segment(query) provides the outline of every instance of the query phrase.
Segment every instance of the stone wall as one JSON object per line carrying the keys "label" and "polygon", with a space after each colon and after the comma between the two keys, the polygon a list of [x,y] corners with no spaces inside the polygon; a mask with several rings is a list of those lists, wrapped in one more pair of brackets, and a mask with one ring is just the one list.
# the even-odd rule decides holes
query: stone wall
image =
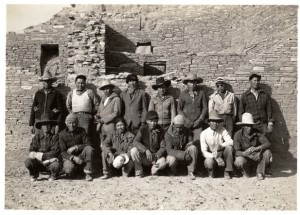
{"label": "stone wall", "polygon": [[[296,104],[297,94],[297,6],[217,6],[147,5],[106,5],[96,6],[78,5],[74,8],[67,8],[53,17],[49,22],[33,27],[21,35],[7,34],[7,47],[6,144],[14,147],[30,139],[27,125],[29,117],[29,110],[34,92],[41,87],[38,83],[37,79],[40,74],[39,68],[40,44],[53,43],[60,45],[59,56],[61,63],[62,84],[57,86],[65,95],[74,85],[74,77],[79,73],[87,74],[90,88],[96,89],[104,78],[109,79],[121,90],[126,88],[125,78],[128,72],[138,74],[143,88],[151,95],[154,93],[150,86],[155,80],[156,76],[143,76],[145,63],[163,62],[166,66],[165,77],[172,80],[172,87],[169,92],[177,99],[184,86],[180,80],[189,73],[194,73],[203,78],[202,89],[206,92],[207,96],[213,92],[215,77],[224,76],[231,85],[230,90],[234,92],[238,98],[249,87],[248,78],[251,73],[257,73],[262,75],[262,85],[272,97],[272,104],[276,122],[273,137],[274,141],[273,148],[292,152],[296,155],[297,120]],[[151,45],[137,47],[139,43]]]}

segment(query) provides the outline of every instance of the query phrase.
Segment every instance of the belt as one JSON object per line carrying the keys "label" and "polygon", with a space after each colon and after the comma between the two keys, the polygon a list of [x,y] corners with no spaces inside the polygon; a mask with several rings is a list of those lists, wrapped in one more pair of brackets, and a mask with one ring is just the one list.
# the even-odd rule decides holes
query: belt
{"label": "belt", "polygon": [[87,112],[75,112],[75,114],[84,115],[93,115],[91,113]]}

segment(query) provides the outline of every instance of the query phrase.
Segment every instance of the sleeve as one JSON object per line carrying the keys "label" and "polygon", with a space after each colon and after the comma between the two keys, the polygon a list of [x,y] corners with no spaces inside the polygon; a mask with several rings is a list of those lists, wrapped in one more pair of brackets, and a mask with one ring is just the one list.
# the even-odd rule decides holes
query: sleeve
{"label": "sleeve", "polygon": [[226,129],[223,129],[222,135],[222,139],[225,141],[220,145],[223,147],[229,146],[233,146],[233,141]]}
{"label": "sleeve", "polygon": [[120,115],[121,111],[121,101],[119,97],[114,97],[112,103],[113,101],[113,109],[112,113],[109,114],[101,118],[105,124],[111,123],[114,120]]}
{"label": "sleeve", "polygon": [[162,155],[164,155],[166,151],[166,147],[164,146],[166,146],[164,138],[163,138],[160,143],[160,148],[156,153],[156,155],[158,159],[162,157],[164,156]]}
{"label": "sleeve", "polygon": [[182,151],[174,149],[173,145],[172,144],[172,138],[166,133],[165,137],[165,141],[167,154],[173,156],[177,159],[180,160],[184,160],[185,152],[186,151]]}
{"label": "sleeve", "polygon": [[235,117],[236,119],[237,115],[237,101],[235,96],[233,93],[233,117]]}
{"label": "sleeve", "polygon": [[72,91],[68,93],[66,101],[66,106],[69,113],[72,113]]}
{"label": "sleeve", "polygon": [[208,108],[208,109],[209,114],[214,108],[215,102],[214,104],[213,95],[215,94],[213,94],[209,97]]}
{"label": "sleeve", "polygon": [[55,136],[54,134],[52,141],[51,148],[50,152],[43,153],[42,161],[43,160],[48,160],[52,158],[57,158],[60,151],[59,144],[59,139],[57,133]]}
{"label": "sleeve", "polygon": [[29,126],[34,126],[35,122],[35,112],[34,107],[37,106],[38,102],[37,98],[37,94],[36,92],[34,98],[33,103],[31,109],[30,117],[29,122]]}
{"label": "sleeve", "polygon": [[68,147],[67,149],[67,140],[63,137],[62,132],[59,135],[59,145],[61,153],[61,156],[65,159],[69,160],[71,156],[71,154],[70,156],[67,152]]}
{"label": "sleeve", "polygon": [[63,98],[61,93],[57,92],[57,99],[56,97],[57,101],[56,101],[58,112],[59,110],[58,115],[58,116],[57,120],[59,124],[59,125],[63,124],[62,120],[63,114],[63,110],[64,112],[63,107]]}
{"label": "sleeve", "polygon": [[239,133],[236,133],[234,136],[233,147],[234,145],[235,155],[237,156],[244,157],[243,152],[241,146],[242,143],[241,140]]}
{"label": "sleeve", "polygon": [[207,105],[208,106],[206,97],[203,91],[202,93],[202,110],[201,114],[199,118],[203,120],[205,119],[208,109]]}
{"label": "sleeve", "polygon": [[178,114],[183,115],[186,119],[186,117],[183,111],[184,105],[185,104],[184,99],[182,93],[181,93],[179,97],[178,105],[177,110]]}
{"label": "sleeve", "polygon": [[213,158],[213,156],[211,152],[208,152],[208,146],[206,142],[205,135],[205,134],[203,131],[200,135],[201,150],[204,157],[207,158]]}
{"label": "sleeve", "polygon": [[141,122],[144,123],[146,122],[147,106],[147,100],[145,92],[143,92],[142,95],[142,110],[143,108],[142,113]]}
{"label": "sleeve", "polygon": [[175,118],[177,113],[176,112],[176,107],[174,98],[172,96],[171,103],[171,123],[173,123],[173,119]]}
{"label": "sleeve", "polygon": [[154,108],[154,106],[153,97],[152,99],[151,97],[149,104],[148,111],[156,110]]}
{"label": "sleeve", "polygon": [[125,109],[124,96],[124,92],[123,90],[120,94],[120,99],[121,107],[121,111],[120,116],[122,116],[123,117],[125,113]]}
{"label": "sleeve", "polygon": [[142,129],[139,129],[138,132],[133,141],[133,146],[137,148],[140,152],[145,153],[145,151],[148,149],[142,144],[143,138]]}
{"label": "sleeve", "polygon": [[87,89],[87,92],[92,104],[92,110],[93,108],[92,113],[92,114],[96,114],[97,112],[97,111],[99,104],[99,100],[95,93],[91,90],[89,89]]}
{"label": "sleeve", "polygon": [[89,137],[86,133],[81,134],[82,136],[82,143],[84,144],[81,144],[77,145],[78,149],[78,151],[82,151],[86,146],[90,146],[92,145]]}
{"label": "sleeve", "polygon": [[267,96],[267,108],[268,122],[274,122],[272,109],[271,104],[271,99],[269,95],[265,95]]}
{"label": "sleeve", "polygon": [[258,134],[259,141],[261,145],[260,145],[262,149],[262,151],[263,151],[270,148],[271,147],[271,143],[270,142],[266,137],[264,134]]}
{"label": "sleeve", "polygon": [[243,93],[240,100],[239,111],[239,120],[242,121],[242,116],[244,112],[245,114],[245,105],[244,104],[245,96]]}
{"label": "sleeve", "polygon": [[32,140],[29,147],[29,152],[38,152],[38,140],[36,134],[32,139]]}

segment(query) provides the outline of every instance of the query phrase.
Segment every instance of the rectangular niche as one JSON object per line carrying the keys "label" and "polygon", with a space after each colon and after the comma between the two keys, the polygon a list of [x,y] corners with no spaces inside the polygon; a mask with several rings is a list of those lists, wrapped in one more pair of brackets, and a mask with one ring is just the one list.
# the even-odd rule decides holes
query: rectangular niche
{"label": "rectangular niche", "polygon": [[41,47],[41,54],[40,61],[41,75],[43,75],[44,71],[45,68],[49,60],[50,60],[55,57],[59,56],[59,45],[57,44],[42,44]]}
{"label": "rectangular niche", "polygon": [[152,54],[153,50],[153,47],[151,46],[151,42],[137,42],[136,47],[136,52],[134,53],[139,54]]}
{"label": "rectangular niche", "polygon": [[161,75],[166,73],[166,61],[158,61],[154,62],[145,62],[144,65],[144,75],[147,76],[147,75],[150,76],[152,75],[153,76]]}

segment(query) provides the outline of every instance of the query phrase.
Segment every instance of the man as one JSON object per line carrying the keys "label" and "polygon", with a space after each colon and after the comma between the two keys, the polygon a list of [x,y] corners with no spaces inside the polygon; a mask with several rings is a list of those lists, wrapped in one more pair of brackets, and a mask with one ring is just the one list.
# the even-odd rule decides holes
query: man
{"label": "man", "polygon": [[270,161],[272,160],[272,155],[270,149],[271,145],[269,141],[265,136],[265,135],[258,130],[254,128],[255,124],[253,117],[251,113],[244,113],[242,116],[242,121],[235,124],[242,125],[242,129],[236,132],[234,136],[234,147],[236,156],[235,165],[243,170],[243,177],[249,177],[250,175],[249,168],[253,165],[258,163],[256,172],[258,180],[263,180],[266,172],[266,168],[270,165]]}
{"label": "man", "polygon": [[101,143],[103,142],[107,135],[115,130],[115,120],[120,116],[121,112],[121,101],[117,93],[113,92],[113,88],[116,87],[108,80],[103,80],[102,85],[99,89],[103,91],[104,92],[104,96],[101,101],[99,106],[97,115],[95,116],[97,123],[98,121],[97,128],[97,132],[100,132],[101,139]]}
{"label": "man", "polygon": [[149,105],[148,111],[156,111],[158,115],[158,125],[164,129],[164,131],[168,129],[171,123],[173,118],[176,116],[176,112],[175,101],[173,97],[169,95],[167,95],[167,87],[168,89],[172,81],[168,80],[165,81],[163,77],[161,77],[156,79],[156,84],[152,85],[153,89],[159,91],[156,95],[151,98]]}
{"label": "man", "polygon": [[37,180],[38,176],[39,176],[39,172],[51,172],[50,178],[47,180],[51,181],[56,180],[58,176],[60,167],[58,158],[60,149],[59,148],[58,138],[58,134],[53,134],[51,131],[52,127],[58,125],[57,121],[50,120],[48,114],[43,114],[40,120],[35,123],[36,128],[41,130],[41,132],[38,132],[33,138],[29,148],[29,157],[25,161],[25,165],[29,172],[32,182]]}
{"label": "man", "polygon": [[77,115],[74,113],[70,113],[67,117],[65,121],[67,127],[59,134],[59,142],[61,151],[61,155],[64,161],[63,165],[64,171],[70,178],[74,177],[76,172],[77,168],[84,168],[84,172],[86,176],[86,181],[92,181],[93,162],[94,150],[92,146],[89,138],[86,133],[84,129],[77,126],[79,122]]}
{"label": "man", "polygon": [[190,130],[184,126],[185,122],[184,116],[178,115],[173,119],[173,123],[170,127],[165,134],[165,139],[167,155],[166,161],[169,166],[171,170],[171,175],[176,175],[177,171],[176,169],[178,162],[185,162],[187,166],[188,172],[188,177],[193,180],[197,179],[194,174],[195,169],[198,156],[198,148],[194,145],[192,136]]}
{"label": "man", "polygon": [[59,123],[55,126],[55,133],[59,133],[58,132],[60,128],[58,127],[62,127],[63,107],[63,102],[62,95],[52,87],[52,84],[58,79],[55,77],[53,77],[51,73],[47,70],[46,70],[43,75],[39,80],[40,81],[41,81],[43,85],[43,89],[39,90],[35,93],[33,102],[31,110],[30,118],[29,122],[30,130],[32,134],[36,133],[34,124],[39,120],[40,120],[43,114],[47,114],[50,119],[55,120]]}
{"label": "man", "polygon": [[221,126],[225,128],[231,137],[233,137],[233,125],[235,121],[237,113],[236,101],[234,93],[229,92],[226,88],[227,83],[225,81],[222,77],[218,77],[220,78],[217,78],[215,83],[216,83],[217,90],[210,96],[208,107],[209,107],[209,112],[213,111],[211,110],[216,110],[219,114],[219,116],[224,120],[221,124]]}
{"label": "man", "polygon": [[128,84],[128,89],[127,89],[120,94],[120,97],[123,103],[123,107],[124,112],[123,114],[130,131],[134,134],[136,134],[141,125],[145,124],[147,109],[147,99],[144,90],[136,88],[138,87],[138,79],[136,75],[134,74],[129,74],[126,79],[126,83]]}
{"label": "man", "polygon": [[246,92],[242,94],[240,102],[239,111],[239,118],[241,119],[243,113],[247,112],[252,114],[255,123],[254,128],[258,129],[262,133],[266,134],[267,137],[270,141],[270,136],[273,130],[273,125],[274,121],[272,112],[270,96],[263,90],[259,88],[259,84],[262,76],[256,74],[252,74],[249,78],[250,84],[250,88]]}
{"label": "man", "polygon": [[131,157],[134,162],[135,166],[135,175],[138,177],[143,177],[143,169],[142,165],[148,166],[152,166],[151,171],[151,175],[158,175],[158,171],[166,167],[165,151],[166,153],[164,138],[164,129],[158,126],[158,114],[154,111],[149,111],[146,116],[146,120],[147,124],[141,127],[138,132],[134,140],[133,145],[134,147],[131,151]]}
{"label": "man", "polygon": [[79,122],[78,126],[84,128],[88,135],[90,134],[91,130],[91,126],[93,119],[93,115],[97,113],[97,108],[99,104],[99,100],[95,94],[92,90],[86,88],[86,76],[82,75],[78,75],[75,80],[76,88],[70,92],[69,93],[67,97],[66,104],[69,113],[74,113],[77,115]]}
{"label": "man", "polygon": [[132,144],[134,139],[134,135],[129,131],[127,130],[126,125],[126,121],[122,118],[117,118],[115,122],[116,122],[116,130],[108,134],[102,145],[102,155],[103,175],[100,179],[106,179],[110,178],[112,174],[111,172],[112,166],[117,169],[122,168],[122,176],[128,177],[131,171],[134,167],[134,163],[130,158],[130,151],[132,148]]}
{"label": "man", "polygon": [[203,155],[205,159],[204,164],[205,168],[208,170],[210,179],[215,177],[216,167],[225,167],[224,174],[224,179],[231,179],[231,173],[233,170],[233,141],[232,139],[224,127],[220,126],[220,124],[223,120],[215,110],[212,110],[209,114],[208,122],[210,126],[202,132],[200,138],[201,146],[201,150]]}

